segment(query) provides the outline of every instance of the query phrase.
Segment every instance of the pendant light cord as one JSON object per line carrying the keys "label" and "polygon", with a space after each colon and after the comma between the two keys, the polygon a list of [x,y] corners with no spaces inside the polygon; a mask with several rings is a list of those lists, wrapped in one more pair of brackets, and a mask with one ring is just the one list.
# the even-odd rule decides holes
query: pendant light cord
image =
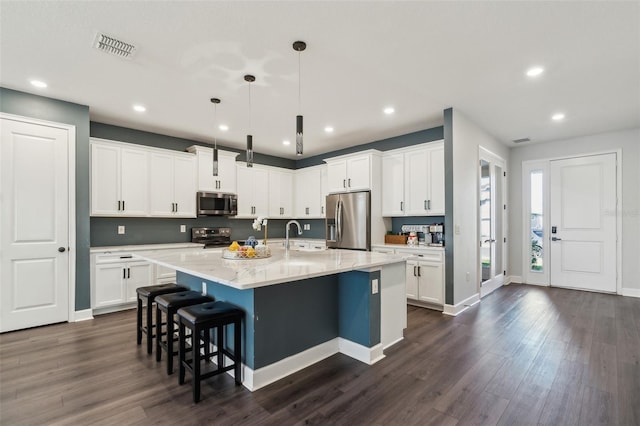
{"label": "pendant light cord", "polygon": [[251,82],[249,82],[249,133],[250,135],[252,131],[251,114]]}
{"label": "pendant light cord", "polygon": [[301,108],[301,55],[300,51],[298,51],[299,61],[299,71],[298,75],[299,79],[299,94],[298,98],[299,103],[298,107],[300,115],[302,113]]}
{"label": "pendant light cord", "polygon": [[214,149],[217,149],[217,133],[216,129],[217,123],[217,103],[214,103]]}

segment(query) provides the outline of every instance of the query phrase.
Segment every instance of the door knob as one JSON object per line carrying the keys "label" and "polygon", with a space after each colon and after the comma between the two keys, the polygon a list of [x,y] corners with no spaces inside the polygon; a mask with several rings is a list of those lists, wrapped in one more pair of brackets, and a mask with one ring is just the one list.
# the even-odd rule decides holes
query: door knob
{"label": "door knob", "polygon": [[60,251],[61,253],[66,251],[66,248],[64,247],[59,247],[58,249],[59,253]]}

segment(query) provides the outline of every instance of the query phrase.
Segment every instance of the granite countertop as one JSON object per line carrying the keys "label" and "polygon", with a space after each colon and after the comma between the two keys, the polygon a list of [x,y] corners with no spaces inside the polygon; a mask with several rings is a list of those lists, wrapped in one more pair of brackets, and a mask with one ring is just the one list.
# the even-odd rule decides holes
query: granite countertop
{"label": "granite countertop", "polygon": [[136,257],[195,276],[239,289],[248,289],[329,275],[356,270],[363,270],[406,261],[404,257],[382,253],[335,249],[325,250],[291,250],[287,252],[283,248],[273,247],[271,257],[266,259],[238,260],[222,259],[222,249],[211,249],[144,251],[132,253]]}

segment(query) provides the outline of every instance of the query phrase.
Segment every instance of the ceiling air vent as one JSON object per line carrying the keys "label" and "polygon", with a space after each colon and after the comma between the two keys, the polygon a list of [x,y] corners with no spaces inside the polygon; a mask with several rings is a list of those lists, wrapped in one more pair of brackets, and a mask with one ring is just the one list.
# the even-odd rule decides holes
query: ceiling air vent
{"label": "ceiling air vent", "polygon": [[135,46],[110,36],[103,33],[97,33],[93,46],[100,51],[124,58],[132,58],[136,50]]}
{"label": "ceiling air vent", "polygon": [[530,142],[530,138],[523,138],[519,139],[513,140],[513,143],[517,143],[515,144]]}

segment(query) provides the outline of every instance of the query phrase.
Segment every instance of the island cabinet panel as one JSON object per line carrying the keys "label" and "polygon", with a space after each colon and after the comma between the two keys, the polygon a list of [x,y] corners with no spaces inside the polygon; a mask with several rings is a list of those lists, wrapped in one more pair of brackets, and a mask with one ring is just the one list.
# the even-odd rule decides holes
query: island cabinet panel
{"label": "island cabinet panel", "polygon": [[[339,292],[338,296],[339,316],[339,336],[343,338],[366,347],[373,347],[381,342],[380,326],[381,322],[380,312],[380,270],[370,273],[359,271],[351,271],[339,274]],[[379,284],[373,295],[372,284],[374,280]]]}

